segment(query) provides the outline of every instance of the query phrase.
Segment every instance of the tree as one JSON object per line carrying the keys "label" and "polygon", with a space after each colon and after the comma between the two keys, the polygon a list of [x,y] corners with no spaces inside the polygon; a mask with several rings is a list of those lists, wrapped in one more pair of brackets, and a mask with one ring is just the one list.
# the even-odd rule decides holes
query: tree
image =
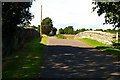
{"label": "tree", "polygon": [[94,8],[93,6],[93,11],[95,11],[97,9],[98,16],[100,16],[105,13],[105,17],[104,15],[105,19],[105,23],[103,24],[111,24],[115,27],[113,28],[120,27],[120,1],[118,2],[94,2],[92,3],[96,6]]}
{"label": "tree", "polygon": [[74,34],[78,34],[79,33],[79,29],[78,28],[75,32],[74,30]]}
{"label": "tree", "polygon": [[111,29],[107,29],[106,32],[108,32],[113,31]]}
{"label": "tree", "polygon": [[87,29],[83,28],[79,31],[82,32],[87,31]]}
{"label": "tree", "polygon": [[16,41],[15,38],[19,36],[15,34],[18,33],[16,32],[21,30],[22,29],[18,28],[18,24],[20,26],[25,24],[26,23],[30,23],[30,20],[32,20],[32,15],[29,11],[30,6],[31,8],[32,2],[2,2],[2,47],[3,55],[1,56],[9,55],[15,47],[13,46],[17,43],[14,42]]}
{"label": "tree", "polygon": [[48,35],[49,35],[49,34],[53,28],[53,26],[52,19],[48,17],[46,17],[46,18],[42,20],[42,33]]}
{"label": "tree", "polygon": [[67,34],[73,34],[74,32],[73,26],[69,26],[64,28],[64,33]]}
{"label": "tree", "polygon": [[91,31],[94,29],[90,28],[90,32]]}
{"label": "tree", "polygon": [[95,29],[97,30],[93,30],[96,31],[105,31],[102,29]]}
{"label": "tree", "polygon": [[54,26],[52,29],[52,35],[56,35],[57,30]]}
{"label": "tree", "polygon": [[58,33],[60,34],[64,34],[64,29],[60,28]]}
{"label": "tree", "polygon": [[32,18],[32,16],[30,12],[29,11],[30,6],[31,8],[32,2],[2,2],[2,25],[3,29],[2,27],[3,38],[9,36],[7,37],[12,37],[17,29],[16,30],[17,26],[17,25],[27,23],[31,23],[29,22]]}

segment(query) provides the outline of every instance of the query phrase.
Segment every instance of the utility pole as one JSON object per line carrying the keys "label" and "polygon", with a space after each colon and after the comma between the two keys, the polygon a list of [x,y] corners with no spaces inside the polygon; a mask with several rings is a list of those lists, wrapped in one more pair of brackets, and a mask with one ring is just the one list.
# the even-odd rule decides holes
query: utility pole
{"label": "utility pole", "polygon": [[40,26],[40,36],[42,36],[42,3],[41,5],[41,15]]}
{"label": "utility pole", "polygon": [[117,26],[116,38],[117,42],[119,38],[118,32],[119,28]]}

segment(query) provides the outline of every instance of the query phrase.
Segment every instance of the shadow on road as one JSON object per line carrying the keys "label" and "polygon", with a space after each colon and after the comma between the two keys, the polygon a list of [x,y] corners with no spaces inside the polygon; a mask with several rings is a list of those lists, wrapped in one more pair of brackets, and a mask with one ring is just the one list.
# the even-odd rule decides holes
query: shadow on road
{"label": "shadow on road", "polygon": [[[120,62],[118,62],[118,60],[114,58],[110,55],[106,55],[102,52],[99,51],[94,48],[84,48],[80,47],[64,46],[55,45],[57,46],[52,45],[54,46],[47,46],[46,49],[46,53],[44,57],[43,67],[42,65],[41,70],[42,68],[39,78],[106,78],[104,79],[109,78],[111,80],[115,80],[119,78],[120,76],[119,72],[117,71],[120,71],[120,69],[117,68],[120,67]],[[112,78],[114,79],[111,79]]]}

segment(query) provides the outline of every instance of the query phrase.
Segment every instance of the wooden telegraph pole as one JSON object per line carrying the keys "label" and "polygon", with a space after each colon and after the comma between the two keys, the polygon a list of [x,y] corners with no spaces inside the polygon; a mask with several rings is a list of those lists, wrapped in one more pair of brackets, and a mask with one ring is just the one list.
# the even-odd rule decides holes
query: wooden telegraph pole
{"label": "wooden telegraph pole", "polygon": [[41,15],[40,26],[40,35],[42,38],[42,3],[41,5]]}

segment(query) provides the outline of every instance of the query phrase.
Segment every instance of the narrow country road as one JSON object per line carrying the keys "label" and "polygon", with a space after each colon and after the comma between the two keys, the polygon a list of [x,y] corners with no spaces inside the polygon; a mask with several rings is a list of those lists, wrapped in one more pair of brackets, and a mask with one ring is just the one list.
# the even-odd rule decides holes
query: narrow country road
{"label": "narrow country road", "polygon": [[112,78],[116,77],[119,78],[120,76],[119,68],[120,66],[120,62],[116,59],[110,55],[105,55],[103,52],[99,51],[96,49],[81,42],[76,40],[59,39],[53,38],[55,37],[50,37],[47,43],[46,52],[44,58],[43,65],[40,73],[39,78]]}

